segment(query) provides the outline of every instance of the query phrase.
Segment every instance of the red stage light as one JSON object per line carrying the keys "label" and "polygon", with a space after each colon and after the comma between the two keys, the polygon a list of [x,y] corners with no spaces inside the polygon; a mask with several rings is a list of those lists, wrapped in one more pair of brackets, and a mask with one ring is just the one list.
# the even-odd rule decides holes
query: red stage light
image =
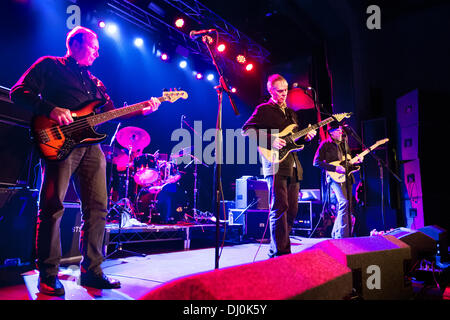
{"label": "red stage light", "polygon": [[184,19],[182,18],[178,18],[175,22],[175,26],[178,28],[182,28],[184,25]]}
{"label": "red stage light", "polygon": [[236,93],[237,91],[237,89],[233,87],[231,90],[232,93]]}
{"label": "red stage light", "polygon": [[219,44],[217,47],[217,51],[220,52],[224,52],[226,49],[226,45],[222,43],[223,44]]}
{"label": "red stage light", "polygon": [[99,27],[102,28],[106,27],[106,23],[103,21],[99,21],[98,24]]}
{"label": "red stage light", "polygon": [[197,73],[196,76],[196,78],[200,80],[201,78],[202,80],[203,76],[201,73]]}
{"label": "red stage light", "polygon": [[247,64],[245,68],[247,70],[245,71],[249,71],[253,70],[253,66],[254,67],[252,63],[248,63],[250,64]]}
{"label": "red stage light", "polygon": [[162,53],[161,56],[161,60],[165,61],[168,60],[168,55],[166,53]]}
{"label": "red stage light", "polygon": [[240,54],[236,57],[236,60],[237,62],[242,64],[246,62],[246,59],[244,55]]}

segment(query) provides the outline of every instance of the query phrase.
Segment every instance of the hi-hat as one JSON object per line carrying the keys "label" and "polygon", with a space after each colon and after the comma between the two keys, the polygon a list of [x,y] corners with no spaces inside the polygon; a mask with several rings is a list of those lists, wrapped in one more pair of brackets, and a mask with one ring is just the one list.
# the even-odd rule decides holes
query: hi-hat
{"label": "hi-hat", "polygon": [[125,127],[119,130],[116,137],[118,143],[122,146],[128,149],[138,150],[142,150],[150,144],[151,139],[149,134],[144,130],[140,128],[136,127],[128,126],[130,127]]}

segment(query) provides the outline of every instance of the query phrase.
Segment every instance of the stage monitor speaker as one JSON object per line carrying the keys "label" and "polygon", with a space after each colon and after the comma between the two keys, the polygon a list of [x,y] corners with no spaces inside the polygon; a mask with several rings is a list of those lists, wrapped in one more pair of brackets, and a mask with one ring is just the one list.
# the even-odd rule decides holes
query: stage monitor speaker
{"label": "stage monitor speaker", "polygon": [[33,262],[35,253],[34,248],[36,230],[38,190],[26,189],[0,189],[0,265],[9,259],[20,259],[21,262]]}
{"label": "stage monitor speaker", "polygon": [[419,259],[428,258],[431,256],[435,255],[437,250],[436,247],[437,242],[431,237],[419,231],[401,227],[385,233],[385,235],[393,236],[409,245],[411,249],[411,265],[414,265]]}
{"label": "stage monitor speaker", "polygon": [[140,300],[276,300],[299,299],[339,300],[348,297],[351,293],[352,287],[351,270],[320,250],[310,250],[253,263],[238,266],[219,269],[174,280],[154,289],[143,296]]}
{"label": "stage monitor speaker", "polygon": [[237,209],[244,209],[248,207],[252,209],[256,209],[263,210],[269,209],[268,196],[268,189],[266,180],[262,179],[256,179],[253,177],[243,177],[236,180],[236,186],[235,205]]}
{"label": "stage monitor speaker", "polygon": [[437,248],[437,255],[441,257],[441,261],[449,261],[448,242],[448,237],[447,230],[436,225],[430,225],[419,229],[419,231],[425,234],[430,237],[436,241]]}
{"label": "stage monitor speaker", "polygon": [[396,238],[388,235],[389,236],[378,236],[336,239],[323,241],[311,247],[313,249],[320,249],[351,269],[353,273],[353,286],[359,296],[365,300],[387,300],[410,299],[413,293],[411,283],[406,280],[404,270],[411,259],[411,249],[407,244]]}

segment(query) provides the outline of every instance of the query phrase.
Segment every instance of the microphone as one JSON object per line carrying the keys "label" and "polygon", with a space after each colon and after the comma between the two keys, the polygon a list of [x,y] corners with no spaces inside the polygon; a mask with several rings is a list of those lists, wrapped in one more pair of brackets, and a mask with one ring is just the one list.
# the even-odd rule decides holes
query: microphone
{"label": "microphone", "polygon": [[189,33],[189,37],[194,40],[201,36],[212,33],[218,31],[215,29],[204,29],[206,30],[201,30],[197,31],[193,30]]}

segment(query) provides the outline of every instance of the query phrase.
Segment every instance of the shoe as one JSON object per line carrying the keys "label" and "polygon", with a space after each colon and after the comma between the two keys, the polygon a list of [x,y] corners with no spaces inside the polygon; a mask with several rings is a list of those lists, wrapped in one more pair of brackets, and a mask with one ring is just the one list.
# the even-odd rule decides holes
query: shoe
{"label": "shoe", "polygon": [[91,272],[87,272],[85,273],[81,273],[80,280],[80,285],[83,286],[99,289],[116,289],[121,287],[121,285],[120,281],[110,278],[109,278],[103,273],[99,274],[95,274]]}
{"label": "shoe", "polygon": [[38,288],[40,293],[52,296],[61,296],[65,294],[65,291],[63,286],[57,276],[45,276],[41,277],[41,275],[38,280],[38,284],[37,288]]}

